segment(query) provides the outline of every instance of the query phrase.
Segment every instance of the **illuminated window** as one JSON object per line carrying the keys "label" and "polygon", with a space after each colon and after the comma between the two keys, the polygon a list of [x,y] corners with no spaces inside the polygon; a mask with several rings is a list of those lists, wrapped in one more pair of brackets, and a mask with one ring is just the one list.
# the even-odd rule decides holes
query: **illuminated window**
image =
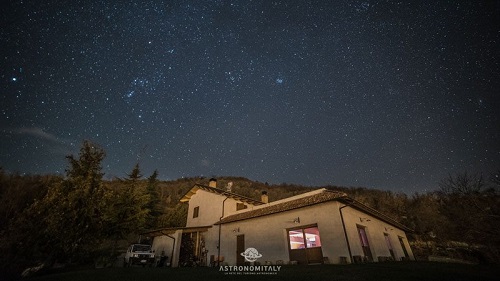
{"label": "illuminated window", "polygon": [[308,228],[304,228],[289,230],[288,233],[290,244],[290,249],[299,249],[310,248],[321,247],[321,242],[318,227],[310,227]]}

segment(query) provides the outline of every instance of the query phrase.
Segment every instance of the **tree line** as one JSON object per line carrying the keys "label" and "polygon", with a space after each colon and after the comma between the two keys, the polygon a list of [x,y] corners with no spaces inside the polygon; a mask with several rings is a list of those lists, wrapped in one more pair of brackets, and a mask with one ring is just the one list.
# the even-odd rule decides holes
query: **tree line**
{"label": "tree line", "polygon": [[104,150],[91,142],[85,141],[77,157],[71,155],[67,157],[69,166],[64,177],[51,175],[39,176],[10,174],[0,171],[0,244],[2,265],[8,267],[27,266],[36,263],[50,264],[59,263],[91,263],[98,257],[106,257],[110,259],[117,254],[118,248],[122,246],[121,242],[133,239],[142,231],[156,227],[163,214],[163,209],[157,189],[158,181],[156,171],[145,180],[137,163],[127,177],[106,182],[103,178],[101,163],[105,156]]}
{"label": "tree line", "polygon": [[[49,264],[60,263],[91,263],[99,259],[113,260],[130,242],[135,242],[142,231],[159,228],[185,226],[188,205],[179,203],[179,199],[196,183],[207,183],[209,179],[202,177],[184,178],[173,181],[159,181],[157,170],[147,177],[142,176],[139,163],[133,167],[127,177],[104,181],[101,163],[105,156],[104,150],[95,144],[85,140],[77,156],[66,156],[69,163],[65,176],[49,175],[27,175],[9,174],[0,169],[0,248],[3,254],[0,258],[3,266],[20,268],[40,263]],[[481,262],[498,262],[500,258],[500,228],[498,224],[500,213],[500,172],[486,178],[479,174],[469,174],[464,172],[441,180],[438,191],[410,195],[374,189],[331,186],[325,188],[344,192],[355,199],[384,213],[414,230],[409,236],[418,259],[423,259],[430,255],[449,255]],[[261,191],[266,190],[271,201],[288,197],[318,188],[287,184],[271,184],[252,181],[241,177],[218,177],[218,188],[224,188],[231,182],[232,192],[259,200]]]}

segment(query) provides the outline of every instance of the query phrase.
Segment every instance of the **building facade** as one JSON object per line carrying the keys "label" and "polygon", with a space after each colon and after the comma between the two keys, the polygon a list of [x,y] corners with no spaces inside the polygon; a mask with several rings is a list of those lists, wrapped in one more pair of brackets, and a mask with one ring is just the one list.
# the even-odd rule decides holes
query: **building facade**
{"label": "building facade", "polygon": [[[414,256],[408,243],[406,233],[411,230],[389,217],[348,197],[345,193],[321,189],[269,203],[265,193],[260,201],[217,188],[215,180],[211,180],[209,186],[196,185],[184,195],[181,201],[189,204],[186,227],[178,228],[166,228],[143,233],[153,238],[153,248],[157,253],[164,252],[170,257],[172,266],[184,265],[182,245],[190,251],[195,262],[201,265],[213,266],[222,264],[240,265],[248,263],[243,254],[247,248],[257,249],[259,256],[258,262],[262,264],[302,264],[374,262],[392,260],[413,260]],[[189,247],[185,246],[188,239],[190,242]]]}

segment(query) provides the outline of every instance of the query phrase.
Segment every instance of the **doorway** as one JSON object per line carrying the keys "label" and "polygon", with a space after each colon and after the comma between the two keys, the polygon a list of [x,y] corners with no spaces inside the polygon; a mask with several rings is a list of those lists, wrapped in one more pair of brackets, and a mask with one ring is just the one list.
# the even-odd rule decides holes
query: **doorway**
{"label": "doorway", "polygon": [[396,260],[395,254],[392,246],[391,240],[389,236],[389,234],[385,233],[384,232],[384,237],[388,248],[391,256],[392,260]]}
{"label": "doorway", "polygon": [[245,261],[245,260],[244,256],[240,255],[245,251],[245,248],[244,235],[237,235],[236,238],[236,264],[239,265],[244,265]]}
{"label": "doorway", "polygon": [[360,240],[360,241],[364,255],[368,262],[369,261],[373,261],[373,257],[371,252],[369,243],[368,238],[366,232],[366,228],[362,226],[358,225],[357,227]]}
{"label": "doorway", "polygon": [[404,258],[403,256],[402,260],[407,260],[409,259],[409,255],[405,245],[404,241],[402,237],[398,237],[398,239],[399,241],[404,254]]}
{"label": "doorway", "polygon": [[289,256],[291,261],[296,261],[300,264],[306,264],[323,263],[323,258],[321,245],[321,241],[319,231],[317,225],[311,225],[298,228],[288,229],[289,251]]}

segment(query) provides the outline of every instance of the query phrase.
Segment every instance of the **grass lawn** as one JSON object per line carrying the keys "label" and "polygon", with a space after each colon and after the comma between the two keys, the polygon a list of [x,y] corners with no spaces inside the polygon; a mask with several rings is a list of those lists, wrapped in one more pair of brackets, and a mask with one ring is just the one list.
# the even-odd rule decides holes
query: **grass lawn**
{"label": "grass lawn", "polygon": [[306,280],[310,281],[317,280],[347,281],[362,280],[374,281],[379,280],[436,280],[440,281],[449,280],[457,281],[464,280],[499,280],[500,274],[500,268],[493,265],[472,265],[424,262],[397,262],[393,263],[380,263],[345,265],[282,266],[279,272],[274,275],[230,275],[219,272],[218,268],[208,268],[204,267],[192,268],[144,268],[143,267],[92,269],[54,273],[27,279],[33,281],[62,281],[66,280],[83,281],[108,281],[112,280],[129,281],[136,281],[145,280],[149,281],[184,280],[201,280],[205,281],[216,280],[254,280],[258,279],[273,280]]}

